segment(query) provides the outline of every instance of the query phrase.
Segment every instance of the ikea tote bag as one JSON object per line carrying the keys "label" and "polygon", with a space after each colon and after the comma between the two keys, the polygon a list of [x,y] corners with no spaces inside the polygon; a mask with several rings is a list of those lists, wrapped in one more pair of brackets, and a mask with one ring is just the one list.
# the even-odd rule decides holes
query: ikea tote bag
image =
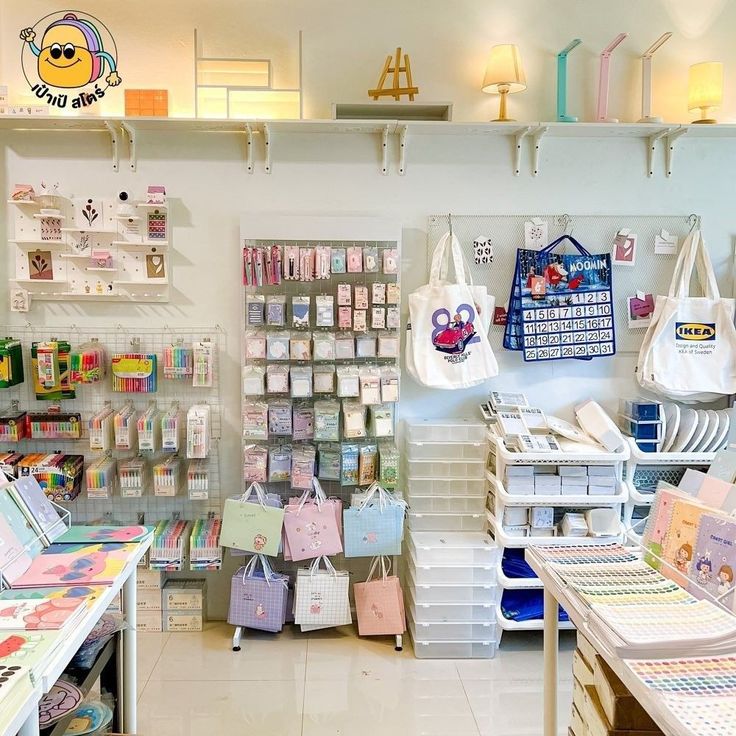
{"label": "ikea tote bag", "polygon": [[[279,551],[284,514],[283,508],[278,508],[268,505],[267,493],[259,483],[253,483],[243,495],[226,499],[224,506],[221,533],[221,544],[226,547],[232,547],[250,552],[276,556]],[[250,497],[255,492],[257,502],[250,502]]]}
{"label": "ikea tote bag", "polygon": [[[685,402],[708,401],[736,392],[736,329],[733,323],[736,304],[734,299],[720,297],[711,261],[700,231],[695,229],[688,235],[681,249],[667,296],[658,296],[651,324],[644,338],[637,365],[637,377],[641,386],[671,398]],[[703,296],[690,296],[692,273],[696,274]]]}
{"label": "ikea tote bag", "polygon": [[[409,320],[406,345],[408,371],[420,384],[433,388],[446,389],[463,389],[482,383],[498,374],[498,366],[488,339],[488,326],[492,309],[488,309],[487,293],[485,300],[476,298],[466,279],[466,272],[459,241],[448,233],[439,242],[433,254],[429,283],[409,295]],[[444,261],[449,242],[455,273],[455,283],[442,278]]]}
{"label": "ikea tote bag", "polygon": [[[406,628],[403,594],[398,576],[389,576],[390,568],[390,559],[382,556],[374,558],[365,583],[354,583],[354,592],[359,635],[402,635]],[[377,569],[380,559],[381,573],[379,579],[372,579]]]}
{"label": "ikea tote bag", "polygon": [[[246,566],[240,568],[232,577],[228,624],[272,632],[280,632],[284,625],[287,613],[288,593],[288,576],[276,573],[271,568],[267,559],[261,555],[254,555]],[[256,566],[260,563],[262,570],[258,571]]]}

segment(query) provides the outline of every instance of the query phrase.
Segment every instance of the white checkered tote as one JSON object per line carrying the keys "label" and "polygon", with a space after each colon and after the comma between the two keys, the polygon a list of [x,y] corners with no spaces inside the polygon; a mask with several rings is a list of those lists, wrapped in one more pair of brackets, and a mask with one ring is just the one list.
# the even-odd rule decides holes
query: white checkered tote
{"label": "white checkered tote", "polygon": [[[265,556],[255,554],[246,566],[241,567],[232,577],[228,624],[272,632],[281,632],[286,618],[288,595],[288,576],[273,572]],[[255,569],[259,561],[263,571]]]}
{"label": "white checkered tote", "polygon": [[406,504],[375,483],[369,489],[366,496],[357,507],[346,509],[343,514],[344,546],[345,557],[371,557],[383,555],[401,555],[401,548]]}
{"label": "white checkered tote", "polygon": [[[298,570],[296,584],[295,609],[295,623],[303,626],[302,631],[352,624],[352,618],[349,599],[349,575],[347,571],[337,571],[327,557],[319,557],[313,561],[309,568]],[[320,562],[324,562],[325,570],[320,569]]]}

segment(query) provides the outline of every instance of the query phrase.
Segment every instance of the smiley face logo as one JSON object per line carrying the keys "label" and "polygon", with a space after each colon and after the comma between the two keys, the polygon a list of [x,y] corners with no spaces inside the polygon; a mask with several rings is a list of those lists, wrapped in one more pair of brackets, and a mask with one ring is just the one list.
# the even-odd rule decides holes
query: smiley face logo
{"label": "smiley face logo", "polygon": [[[88,105],[104,96],[105,89],[119,85],[122,81],[118,73],[115,43],[105,26],[94,17],[84,14],[68,12],[47,16],[32,27],[21,30],[20,35],[23,45],[21,60],[25,76],[36,96],[58,107],[66,107],[70,100],[66,94],[53,94],[53,89],[61,90],[82,89],[94,84],[91,89],[80,92],[80,100],[71,99],[71,107],[79,107]],[[41,81],[35,83],[34,77]]]}

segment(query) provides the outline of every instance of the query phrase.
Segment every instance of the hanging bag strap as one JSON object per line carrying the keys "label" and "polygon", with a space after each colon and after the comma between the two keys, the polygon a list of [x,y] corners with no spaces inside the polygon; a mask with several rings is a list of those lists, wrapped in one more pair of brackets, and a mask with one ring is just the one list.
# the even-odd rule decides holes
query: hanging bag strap
{"label": "hanging bag strap", "polygon": [[370,582],[377,571],[378,564],[380,559],[382,579],[385,586],[391,567],[391,559],[384,555],[374,557],[365,582]]}
{"label": "hanging bag strap", "polygon": [[447,276],[447,266],[444,261],[449,258],[447,251],[448,240],[450,243],[450,248],[452,256],[455,273],[456,284],[466,285],[466,276],[461,247],[457,237],[447,232],[440,240],[434,251],[430,273],[430,278],[429,282],[430,286],[439,286],[443,278]]}
{"label": "hanging bag strap", "polygon": [[712,264],[701,231],[693,230],[687,237],[679,254],[669,292],[669,297],[686,298],[690,296],[692,276],[695,271],[703,295],[709,299],[716,300],[720,298],[720,294]]}
{"label": "hanging bag strap", "polygon": [[538,252],[543,253],[548,253],[554,250],[558,245],[567,240],[576,248],[581,255],[587,256],[591,256],[591,253],[581,245],[579,241],[569,234],[563,234],[554,240]]}
{"label": "hanging bag strap", "polygon": [[309,568],[309,573],[311,578],[318,571],[321,563],[324,562],[325,570],[333,576],[337,576],[337,571],[327,556],[321,556],[314,559]]}

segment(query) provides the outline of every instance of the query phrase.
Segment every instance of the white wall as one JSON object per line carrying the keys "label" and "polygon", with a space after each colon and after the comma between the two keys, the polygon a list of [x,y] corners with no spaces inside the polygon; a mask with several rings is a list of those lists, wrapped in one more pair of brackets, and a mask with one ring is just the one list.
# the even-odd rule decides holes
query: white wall
{"label": "white wall", "polygon": [[[242,137],[229,134],[146,134],[140,139],[138,173],[111,172],[108,137],[99,133],[0,133],[0,191],[6,191],[16,182],[61,181],[64,193],[80,195],[89,190],[108,196],[128,187],[139,193],[150,183],[164,183],[173,199],[173,297],[169,305],[38,303],[27,318],[35,325],[81,325],[178,326],[223,324],[228,334],[228,354],[222,365],[222,384],[227,406],[222,457],[225,488],[239,488],[239,320],[238,225],[240,213],[277,211],[313,214],[378,214],[397,218],[403,226],[403,295],[423,282],[426,271],[426,217],[446,212],[473,214],[516,213],[703,214],[705,232],[725,288],[731,289],[729,266],[734,234],[731,175],[736,161],[736,139],[680,141],[673,179],[664,179],[660,160],[654,179],[645,176],[643,140],[558,139],[545,141],[539,178],[511,176],[511,143],[504,139],[425,136],[411,138],[407,176],[380,176],[378,142],[373,136],[284,135],[275,139],[273,175],[245,173]],[[519,2],[512,4],[426,1],[404,4],[395,25],[396,3],[347,3],[311,2],[309,14],[300,10],[302,3],[268,2],[198,4],[211,38],[219,34],[228,45],[222,52],[236,53],[232,28],[238,18],[277,25],[287,36],[301,25],[306,31],[308,114],[325,115],[331,99],[360,98],[367,85],[373,83],[382,54],[399,41],[412,51],[419,84],[428,88],[427,98],[458,101],[458,118],[489,116],[487,99],[473,91],[488,43],[518,39],[528,61],[530,92],[513,100],[517,117],[535,119],[552,117],[551,57],[544,95],[540,95],[539,66],[545,54],[578,33],[597,50],[620,28],[636,31],[638,50],[667,28],[677,29],[671,9],[684,4],[632,3]],[[566,415],[572,402],[591,395],[609,401],[635,391],[630,356],[584,364],[568,361],[542,366],[524,365],[518,355],[500,355],[502,374],[486,388],[449,394],[423,391],[407,377],[402,388],[402,416],[471,415],[488,388],[524,388],[536,404]],[[165,33],[165,53],[183,53],[189,27],[195,23],[194,3],[187,1],[152,4],[98,2],[95,12],[119,26],[120,45],[129,55],[153,42],[152,21],[180,11]],[[734,3],[728,3],[697,39],[687,41],[679,34],[657,69],[710,55],[735,62],[736,51],[725,47],[736,18]],[[18,52],[7,48],[15,28],[59,5],[46,2],[0,4],[0,79],[11,81]],[[167,80],[163,61],[126,73],[131,84],[170,84],[178,96],[186,91]],[[0,321],[22,324],[27,316],[7,314],[6,282],[0,279]],[[686,117],[673,102],[666,109],[660,92],[661,110],[676,120]],[[1,211],[0,232],[7,231],[7,212]],[[227,595],[216,595],[220,614]],[[507,284],[497,296],[502,303],[507,298]],[[533,11],[553,6],[542,18]],[[616,108],[626,107],[618,92]]]}

